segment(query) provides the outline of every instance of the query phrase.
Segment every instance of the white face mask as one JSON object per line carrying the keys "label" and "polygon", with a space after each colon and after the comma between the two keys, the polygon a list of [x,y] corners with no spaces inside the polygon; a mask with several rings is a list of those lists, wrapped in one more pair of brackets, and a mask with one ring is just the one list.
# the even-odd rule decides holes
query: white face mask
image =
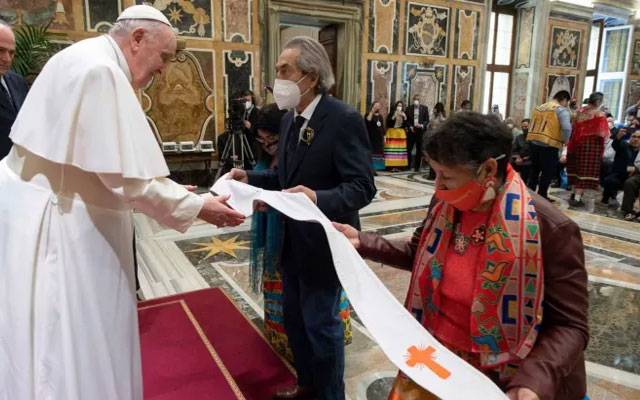
{"label": "white face mask", "polygon": [[414,104],[415,106],[419,106],[420,104],[419,100],[414,100]]}
{"label": "white face mask", "polygon": [[[294,108],[299,105],[302,94],[297,84],[306,78],[307,75],[305,75],[296,82],[294,82],[289,80],[275,79],[273,90],[274,99],[279,109],[281,110]],[[307,89],[306,93],[310,89]]]}
{"label": "white face mask", "polygon": [[252,103],[251,101],[246,101],[245,103],[245,107],[247,110],[251,108],[253,104]]}

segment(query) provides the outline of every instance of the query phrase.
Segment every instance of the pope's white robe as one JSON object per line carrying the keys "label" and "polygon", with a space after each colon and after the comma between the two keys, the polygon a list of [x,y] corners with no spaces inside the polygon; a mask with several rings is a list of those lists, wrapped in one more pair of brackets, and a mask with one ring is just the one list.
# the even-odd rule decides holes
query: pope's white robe
{"label": "pope's white robe", "polygon": [[82,41],[58,53],[48,62],[29,93],[12,129],[11,138],[15,144],[9,155],[0,162],[0,399],[20,400],[39,399],[82,400],[105,399],[142,399],[142,382],[132,249],[132,209],[138,209],[168,226],[184,232],[194,220],[202,207],[203,199],[166,178],[168,169],[129,81],[130,75],[124,56],[111,38],[105,36]]}

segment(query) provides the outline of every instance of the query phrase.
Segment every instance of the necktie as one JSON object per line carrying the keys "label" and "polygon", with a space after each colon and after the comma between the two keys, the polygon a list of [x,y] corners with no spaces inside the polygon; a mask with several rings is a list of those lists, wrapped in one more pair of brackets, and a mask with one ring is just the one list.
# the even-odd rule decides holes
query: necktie
{"label": "necktie", "polygon": [[289,146],[294,150],[298,143],[300,135],[300,131],[306,120],[303,116],[299,115],[300,116],[295,117],[294,122],[292,125],[292,132],[290,132],[289,142]]}
{"label": "necktie", "polygon": [[14,105],[11,97],[9,93],[2,82],[0,82],[0,91],[2,94],[2,95],[7,102],[13,110],[15,110],[15,106]]}
{"label": "necktie", "polygon": [[305,121],[305,117],[300,116],[295,117],[295,118],[290,131],[287,140],[287,150],[286,152],[287,168],[292,168],[299,139],[300,131]]}

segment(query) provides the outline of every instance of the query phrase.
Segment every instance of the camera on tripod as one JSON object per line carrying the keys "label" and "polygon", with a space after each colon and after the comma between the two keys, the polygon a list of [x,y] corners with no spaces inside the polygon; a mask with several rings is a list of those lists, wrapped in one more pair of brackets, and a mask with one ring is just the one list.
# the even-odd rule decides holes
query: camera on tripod
{"label": "camera on tripod", "polygon": [[244,123],[246,108],[244,98],[236,98],[230,100],[229,105],[229,115],[227,121],[228,125],[227,129],[233,134],[238,133],[244,133]]}
{"label": "camera on tripod", "polygon": [[226,121],[226,130],[220,137],[222,144],[218,147],[223,149],[219,161],[219,167],[216,175],[216,179],[233,168],[253,168],[256,162],[254,156],[251,146],[245,132],[245,127],[244,123],[245,119],[246,107],[244,97],[230,99],[228,105],[228,117]]}

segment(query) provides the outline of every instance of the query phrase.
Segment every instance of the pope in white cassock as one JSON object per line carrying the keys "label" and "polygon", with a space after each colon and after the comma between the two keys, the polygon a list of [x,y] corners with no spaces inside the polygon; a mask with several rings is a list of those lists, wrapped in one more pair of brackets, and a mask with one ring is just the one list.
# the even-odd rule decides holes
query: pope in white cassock
{"label": "pope in white cassock", "polygon": [[132,209],[137,209],[169,227],[184,232],[197,217],[220,226],[240,224],[244,217],[226,206],[225,198],[195,195],[167,178],[169,171],[133,90],[144,87],[172,58],[176,50],[176,38],[169,22],[160,11],[148,6],[133,6],[124,11],[108,35],[81,41],[56,54],[46,65],[32,87],[9,135],[14,143],[9,155],[0,162],[0,400],[48,399],[60,400],[142,399],[142,382],[132,249]]}

